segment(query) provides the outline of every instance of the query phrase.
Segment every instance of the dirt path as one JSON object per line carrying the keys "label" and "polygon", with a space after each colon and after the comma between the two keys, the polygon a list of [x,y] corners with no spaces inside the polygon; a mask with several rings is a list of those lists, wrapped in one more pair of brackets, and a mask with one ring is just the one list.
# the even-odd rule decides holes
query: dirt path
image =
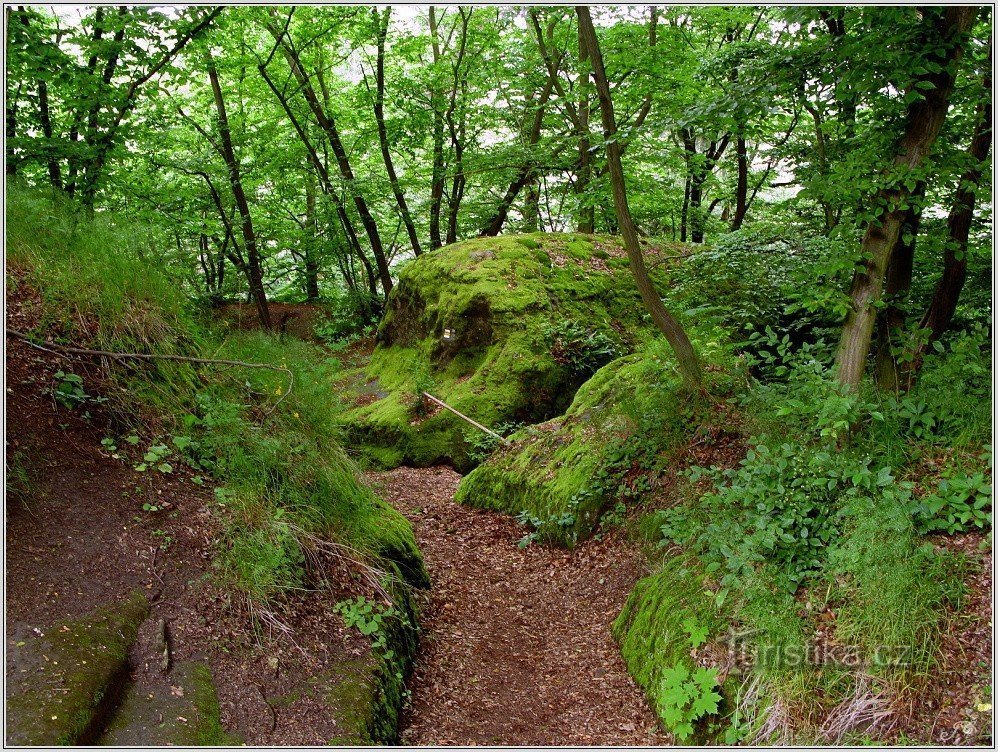
{"label": "dirt path", "polygon": [[460,476],[446,468],[415,469],[403,468],[384,473],[371,473],[368,477],[412,522],[434,584],[422,612],[423,641],[411,687],[413,696],[401,742],[411,745],[641,745],[666,743],[641,691],[629,677],[609,628],[642,569],[641,556],[616,535],[588,542],[571,552],[534,544],[522,550],[516,544],[525,532],[511,517],[461,507],[452,501]]}

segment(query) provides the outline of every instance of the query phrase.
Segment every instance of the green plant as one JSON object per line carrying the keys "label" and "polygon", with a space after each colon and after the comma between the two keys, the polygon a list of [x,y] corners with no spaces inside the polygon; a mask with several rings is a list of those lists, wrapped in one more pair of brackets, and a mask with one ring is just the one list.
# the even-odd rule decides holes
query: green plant
{"label": "green plant", "polygon": [[545,325],[543,332],[552,356],[556,362],[567,367],[577,376],[587,376],[593,374],[601,367],[623,354],[623,349],[620,344],[602,331],[590,328],[573,319],[561,319],[557,323]]}
{"label": "green plant", "polygon": [[948,533],[964,532],[973,528],[990,528],[992,520],[992,485],[983,472],[968,473],[960,470],[950,469],[940,480],[936,489],[913,504],[912,511],[918,529],[922,532],[942,531]]}
{"label": "green plant", "polygon": [[53,377],[56,383],[52,393],[57,402],[68,409],[72,409],[87,403],[99,404],[108,401],[103,397],[90,395],[83,388],[83,378],[74,373],[57,370]]}
{"label": "green plant", "polygon": [[167,474],[173,472],[173,466],[164,459],[173,453],[165,444],[159,443],[150,446],[144,454],[141,462],[135,464],[134,469],[139,472],[144,472],[151,466],[153,466],[162,473]]}
{"label": "green plant", "polygon": [[663,670],[658,689],[659,707],[664,722],[681,743],[693,736],[695,723],[706,716],[717,713],[721,696],[717,691],[717,670],[712,668],[697,668],[692,672],[681,662]]}
{"label": "green plant", "polygon": [[338,602],[333,609],[342,616],[347,627],[356,628],[363,635],[372,639],[372,648],[385,659],[390,660],[395,653],[387,648],[387,640],[386,627],[388,620],[400,617],[394,606],[384,606],[363,596]]}
{"label": "green plant", "polygon": [[[468,458],[476,464],[486,461],[498,447],[502,445],[502,441],[497,437],[477,429],[469,429],[464,431],[464,439],[468,447]],[[504,422],[495,426],[493,431],[506,437],[522,428],[523,424],[518,422]]]}
{"label": "green plant", "polygon": [[159,548],[164,551],[168,550],[174,541],[173,537],[164,530],[160,529],[154,529],[151,534],[160,540]]}

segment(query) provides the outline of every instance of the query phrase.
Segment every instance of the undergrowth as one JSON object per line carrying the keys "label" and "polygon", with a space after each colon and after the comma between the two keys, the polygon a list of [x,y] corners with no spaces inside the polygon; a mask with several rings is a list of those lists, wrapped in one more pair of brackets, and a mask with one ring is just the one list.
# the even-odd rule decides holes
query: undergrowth
{"label": "undergrowth", "polygon": [[[243,331],[221,339],[177,293],[181,281],[157,254],[158,239],[143,228],[100,213],[92,219],[78,215],[67,201],[14,186],[9,192],[7,210],[8,262],[22,269],[42,300],[41,320],[35,336],[109,351],[181,355],[271,364],[290,370],[295,379],[291,390],[286,371],[197,365],[163,360],[110,362],[103,389],[124,436],[134,430],[184,437],[184,451],[177,456],[199,471],[206,470],[217,479],[214,508],[226,528],[214,561],[218,581],[243,598],[257,615],[269,613],[273,599],[311,583],[309,565],[322,557],[315,541],[333,541],[361,564],[373,562],[413,584],[426,585],[426,575],[410,526],[400,514],[373,494],[333,437],[337,435],[330,408],[330,383],[338,365],[312,344]],[[79,384],[69,382],[66,399],[72,399]]]}
{"label": "undergrowth", "polygon": [[[749,452],[736,468],[692,467],[684,476],[690,501],[659,513],[664,547],[685,552],[686,567],[706,577],[705,588],[723,600],[727,621],[739,632],[728,636],[725,652],[734,658],[739,685],[726,709],[730,738],[760,742],[837,741],[861,725],[874,735],[894,699],[925,682],[935,663],[947,612],[962,599],[964,561],[922,537],[925,531],[959,532],[991,526],[990,452],[982,451],[989,428],[987,353],[979,330],[957,335],[927,360],[922,381],[908,394],[886,397],[871,390],[843,393],[830,375],[830,349],[820,341],[799,347],[769,331],[757,361],[749,364],[761,376],[735,399],[747,422]],[[927,474],[924,464],[944,446],[960,459],[934,471]],[[942,386],[960,380],[963,396]],[[673,573],[663,587],[676,588],[679,582]],[[654,700],[655,687],[642,681]],[[664,655],[658,670],[674,659]]]}

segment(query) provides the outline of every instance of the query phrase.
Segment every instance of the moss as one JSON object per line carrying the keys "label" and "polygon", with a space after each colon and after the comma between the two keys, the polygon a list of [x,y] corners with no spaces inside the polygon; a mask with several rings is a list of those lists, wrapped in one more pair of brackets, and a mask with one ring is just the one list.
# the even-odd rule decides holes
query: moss
{"label": "moss", "polygon": [[139,626],[148,614],[148,601],[140,591],[118,603],[102,608],[83,618],[57,624],[41,636],[32,638],[13,648],[8,670],[7,727],[7,743],[18,745],[69,745],[88,743],[99,733],[102,721],[115,703],[125,682],[128,667],[127,653],[137,634]]}
{"label": "moss", "polygon": [[[402,269],[378,334],[378,344],[368,365],[342,375],[335,386],[354,402],[338,417],[360,460],[375,466],[451,464],[464,473],[473,466],[465,436],[476,430],[449,411],[427,412],[420,396],[426,390],[486,426],[543,422],[565,411],[584,378],[553,358],[547,333],[557,322],[573,319],[619,342],[626,351],[654,338],[653,330],[644,323],[643,309],[626,264],[593,263],[596,249],[619,258],[623,253],[614,237],[535,233],[529,236],[480,238],[448,246],[420,257]],[[655,271],[661,289],[669,286],[662,268]]]}
{"label": "moss", "polygon": [[377,743],[375,736],[375,714],[378,707],[378,688],[376,662],[370,657],[341,664],[337,669],[337,676],[324,689],[324,700],[333,711],[339,731],[335,738],[328,740],[328,745],[339,746],[372,745]]}
{"label": "moss", "polygon": [[[142,685],[131,685],[106,732],[99,740],[99,744],[106,746],[230,746],[240,743],[238,739],[225,731],[221,724],[218,698],[210,669],[206,664],[198,662],[184,662],[174,667],[166,684],[150,687]],[[181,689],[179,695],[173,687]]]}
{"label": "moss", "polygon": [[398,742],[400,716],[406,695],[405,684],[411,673],[418,644],[415,605],[408,586],[394,578],[389,585],[395,608],[400,617],[385,621],[384,645],[360,658],[343,661],[325,673],[311,678],[306,685],[281,698],[271,699],[271,704],[293,704],[303,693],[320,698],[327,706],[338,728],[337,737],[326,741],[331,745],[343,746],[362,745],[390,745]]}
{"label": "moss", "polygon": [[613,626],[614,634],[620,644],[621,652],[630,674],[645,691],[654,710],[662,718],[666,706],[659,690],[665,671],[681,664],[692,672],[697,667],[691,656],[692,644],[684,622],[691,619],[698,625],[708,629],[708,639],[717,638],[721,623],[706,592],[707,588],[701,575],[680,557],[666,562],[659,573],[643,578],[636,584]]}
{"label": "moss", "polygon": [[521,515],[540,525],[542,537],[568,546],[592,534],[605,508],[614,501],[618,483],[608,471],[608,464],[618,460],[620,449],[633,439],[643,443],[651,452],[665,456],[682,444],[687,431],[687,420],[682,414],[684,406],[671,356],[661,342],[650,344],[642,353],[622,357],[603,367],[580,388],[565,414],[548,422],[522,430],[511,437],[513,444],[502,448],[462,480],[455,498],[459,503]]}

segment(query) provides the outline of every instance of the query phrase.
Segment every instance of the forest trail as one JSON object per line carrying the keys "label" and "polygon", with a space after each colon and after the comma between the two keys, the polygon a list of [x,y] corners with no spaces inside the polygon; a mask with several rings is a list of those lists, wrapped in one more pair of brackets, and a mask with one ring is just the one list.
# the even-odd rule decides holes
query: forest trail
{"label": "forest trail", "polygon": [[522,550],[517,544],[526,531],[510,517],[460,506],[452,501],[461,476],[447,468],[403,469],[367,474],[374,487],[412,522],[433,583],[421,610],[422,637],[401,742],[408,745],[653,745],[667,742],[643,694],[628,675],[610,629],[635,581],[643,574],[643,557],[616,532],[599,541],[589,540],[572,551],[533,544]]}

